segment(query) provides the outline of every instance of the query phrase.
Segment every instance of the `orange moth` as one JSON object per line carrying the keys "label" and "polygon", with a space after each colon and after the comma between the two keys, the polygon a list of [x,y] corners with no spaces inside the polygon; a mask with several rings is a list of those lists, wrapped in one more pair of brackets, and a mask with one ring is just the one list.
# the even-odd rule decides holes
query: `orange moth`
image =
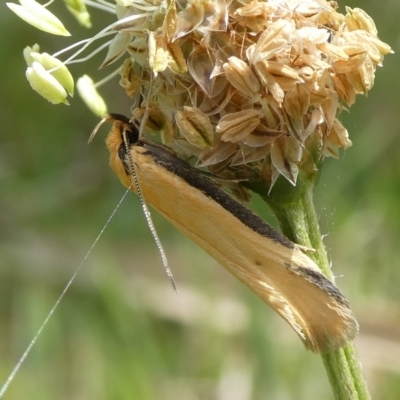
{"label": "orange moth", "polygon": [[[109,114],[98,126],[105,121],[113,120],[113,126],[105,142],[110,153],[110,165],[124,186],[137,193],[136,178],[145,202],[154,208],[176,227],[214,258],[231,273],[253,291],[266,303],[286,320],[295,331],[308,349],[318,353],[325,353],[340,348],[355,337],[358,331],[358,326],[347,301],[336,286],[322,274],[318,267],[302,250],[300,246],[292,242],[217,186],[208,178],[176,156],[170,148],[141,137],[137,128],[129,119],[118,114]],[[97,131],[97,127],[91,135],[91,141]]]}

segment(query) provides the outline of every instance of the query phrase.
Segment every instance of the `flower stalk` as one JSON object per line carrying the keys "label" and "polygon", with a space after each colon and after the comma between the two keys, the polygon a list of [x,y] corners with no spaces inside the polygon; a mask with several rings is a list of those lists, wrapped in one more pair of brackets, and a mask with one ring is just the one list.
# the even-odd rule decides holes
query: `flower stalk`
{"label": "flower stalk", "polygon": [[[298,199],[290,202],[280,203],[278,201],[270,200],[268,202],[271,208],[278,219],[286,236],[297,243],[314,250],[308,254],[317,264],[329,279],[334,280],[327,254],[323,243],[313,202],[314,183],[305,184]],[[366,400],[370,398],[366,382],[363,376],[361,365],[358,359],[354,345],[350,343],[345,347],[327,354],[322,354],[321,356],[335,399],[340,400]],[[270,197],[274,198],[273,190]]]}
{"label": "flower stalk", "polygon": [[[253,191],[258,193],[269,206],[280,223],[282,232],[291,240],[309,249],[308,254],[316,263],[327,277],[334,282],[334,277],[322,238],[313,199],[314,192],[320,176],[320,169],[310,173],[302,173],[297,180],[297,185],[293,186],[286,180],[279,178],[271,191],[259,182],[248,185]],[[350,343],[344,347],[321,356],[335,400],[367,400],[371,398],[362,372],[362,368],[353,343]],[[314,158],[316,165],[320,165],[323,159]],[[315,152],[313,156],[317,156],[319,152]]]}

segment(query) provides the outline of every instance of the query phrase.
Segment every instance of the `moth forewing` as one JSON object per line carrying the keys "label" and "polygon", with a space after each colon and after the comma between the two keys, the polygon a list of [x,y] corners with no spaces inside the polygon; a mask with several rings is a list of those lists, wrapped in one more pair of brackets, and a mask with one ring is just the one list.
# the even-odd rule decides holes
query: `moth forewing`
{"label": "moth forewing", "polygon": [[[207,179],[202,176],[188,164],[178,158],[165,146],[145,140],[131,139],[129,151],[134,164],[141,191],[145,201],[161,213],[168,220],[209,254],[260,297],[286,320],[297,333],[307,348],[315,352],[328,352],[344,345],[356,336],[358,329],[357,323],[346,300],[334,284],[327,279],[319,270],[316,264],[294,244]],[[132,187],[131,171],[127,167],[127,155],[124,151],[122,136],[122,129],[136,129],[131,125],[127,127],[126,121],[116,121],[106,141],[110,154],[110,165],[125,187]]]}

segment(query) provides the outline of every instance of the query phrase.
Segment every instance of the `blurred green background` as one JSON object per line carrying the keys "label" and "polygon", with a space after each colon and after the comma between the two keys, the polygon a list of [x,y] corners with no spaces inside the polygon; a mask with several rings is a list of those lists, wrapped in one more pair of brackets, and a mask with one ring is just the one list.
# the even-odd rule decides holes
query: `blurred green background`
{"label": "blurred green background", "polygon": [[[126,399],[245,400],[328,399],[332,397],[320,358],[304,349],[294,332],[273,312],[204,253],[154,212],[153,219],[168,255],[180,293],[175,295],[166,277],[154,242],[150,235],[137,198],[130,194],[125,200],[69,290],[3,399]],[[52,53],[77,39],[50,37],[25,24],[1,4],[0,17],[1,80],[0,103],[0,383],[5,380],[81,261],[124,192],[123,188],[110,169],[102,131],[91,145],[87,147],[87,138],[97,122],[76,95],[69,106],[52,106],[31,90],[26,80],[22,48],[40,42],[42,51]],[[400,3],[396,0],[381,2],[351,0],[346,5],[365,9],[375,20],[381,39],[390,44],[396,53],[387,57],[378,72],[374,89],[341,117],[354,144],[339,160],[327,159],[316,197],[318,211],[337,282],[350,301],[361,326],[357,347],[373,397],[382,400],[400,399],[400,131],[399,27]],[[115,81],[103,89],[112,111],[128,114],[129,104]],[[79,28],[60,3],[50,8],[61,16],[67,27],[82,37],[94,35]],[[96,70],[102,59],[103,53],[93,63],[71,67],[74,76]],[[102,13],[95,13],[95,32],[113,18]],[[254,207],[274,225],[273,219],[255,199]]]}

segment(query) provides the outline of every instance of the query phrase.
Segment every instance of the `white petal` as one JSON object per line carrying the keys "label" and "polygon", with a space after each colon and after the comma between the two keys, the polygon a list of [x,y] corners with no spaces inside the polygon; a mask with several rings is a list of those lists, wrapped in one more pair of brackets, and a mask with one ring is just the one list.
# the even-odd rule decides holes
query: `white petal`
{"label": "white petal", "polygon": [[36,52],[36,53],[40,52],[40,48],[38,44],[36,44],[31,47],[27,46],[23,51],[23,55],[28,67],[31,67],[34,60],[31,55],[32,52]]}

